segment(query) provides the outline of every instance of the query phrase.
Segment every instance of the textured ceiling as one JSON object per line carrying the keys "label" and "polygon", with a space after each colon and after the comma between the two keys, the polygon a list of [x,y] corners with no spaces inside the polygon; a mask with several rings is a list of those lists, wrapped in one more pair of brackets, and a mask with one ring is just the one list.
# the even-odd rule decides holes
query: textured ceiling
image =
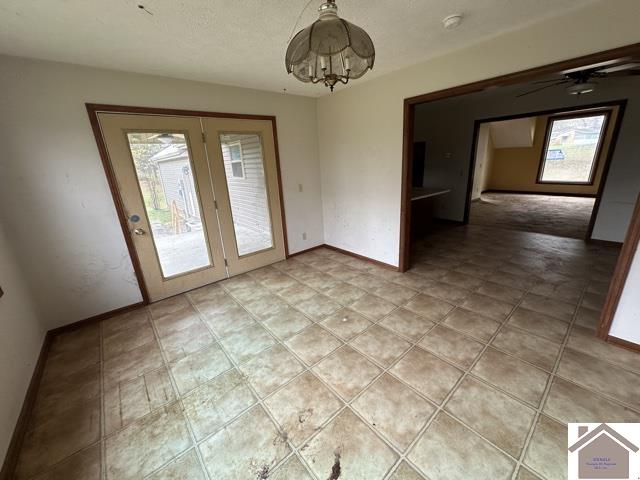
{"label": "textured ceiling", "polygon": [[[269,90],[315,96],[328,93],[325,87],[300,83],[286,74],[283,57],[290,34],[307,0],[1,0],[0,5],[0,53],[115,69]],[[375,67],[360,82],[486,38],[591,4],[591,0],[337,0],[341,16],[366,29],[373,39],[377,52]],[[312,0],[306,8],[296,29],[300,29],[315,20],[319,0]],[[452,13],[464,13],[464,23],[455,30],[445,30],[440,20]],[[137,7],[142,3],[147,11]]]}

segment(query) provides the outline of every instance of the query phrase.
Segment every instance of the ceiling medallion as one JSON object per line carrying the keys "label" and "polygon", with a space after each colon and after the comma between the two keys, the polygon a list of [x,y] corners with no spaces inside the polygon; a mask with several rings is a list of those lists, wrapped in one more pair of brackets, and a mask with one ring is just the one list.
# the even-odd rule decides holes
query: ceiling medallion
{"label": "ceiling medallion", "polygon": [[334,0],[329,0],[319,7],[319,18],[313,24],[297,33],[289,43],[286,53],[286,68],[288,73],[292,73],[299,80],[306,83],[317,83],[322,82],[333,91],[335,85],[339,82],[345,84],[351,79],[357,79],[364,75],[368,69],[372,69],[375,57],[375,49],[372,41],[368,34],[361,28],[338,17],[338,10]]}

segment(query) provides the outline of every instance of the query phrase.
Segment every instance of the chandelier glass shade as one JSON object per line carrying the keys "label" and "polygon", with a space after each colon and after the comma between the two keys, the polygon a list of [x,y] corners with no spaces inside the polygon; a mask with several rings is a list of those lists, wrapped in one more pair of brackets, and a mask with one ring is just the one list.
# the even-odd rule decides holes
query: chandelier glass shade
{"label": "chandelier glass shade", "polygon": [[338,17],[336,4],[334,0],[330,0],[319,7],[319,18],[313,24],[297,33],[290,42],[286,52],[286,70],[302,82],[323,83],[333,91],[335,85],[339,82],[345,84],[351,79],[357,79],[364,75],[368,69],[372,69],[375,57],[375,49],[372,41],[368,34],[361,28],[345,20]]}

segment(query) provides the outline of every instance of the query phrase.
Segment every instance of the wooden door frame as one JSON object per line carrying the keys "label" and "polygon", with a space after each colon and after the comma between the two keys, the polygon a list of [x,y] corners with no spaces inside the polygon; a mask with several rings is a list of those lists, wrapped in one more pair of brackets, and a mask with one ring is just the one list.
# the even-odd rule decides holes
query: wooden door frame
{"label": "wooden door frame", "polygon": [[[468,177],[465,208],[463,224],[467,224],[469,220],[473,185],[475,174],[475,165],[478,134],[481,125],[485,123],[531,117],[553,115],[577,111],[599,109],[606,112],[607,118],[604,132],[599,141],[599,146],[606,135],[612,110],[617,107],[617,114],[604,160],[600,158],[600,150],[594,162],[594,177],[601,162],[604,161],[596,195],[585,195],[595,199],[588,226],[585,240],[589,240],[592,234],[609,170],[622,122],[628,99],[624,99],[562,108],[560,108],[480,119],[474,121],[474,127]],[[570,185],[589,186],[585,183],[569,183],[560,185]],[[544,192],[521,192],[525,193],[546,195]],[[542,163],[541,159],[538,168],[537,176],[539,176]],[[551,193],[547,195],[564,195],[561,193]],[[545,131],[545,142],[549,132]],[[567,194],[571,196],[582,196],[575,194]],[[550,185],[559,185],[555,183]]]}
{"label": "wooden door frame", "polygon": [[481,91],[491,87],[504,86],[528,82],[542,76],[553,74],[561,71],[629,56],[640,55],[640,43],[604,51],[504,75],[408,98],[404,99],[403,113],[402,185],[401,190],[400,225],[399,258],[399,271],[404,272],[410,267],[410,236],[411,204],[410,200],[411,190],[411,154],[414,131],[414,117],[416,105],[443,99]]}
{"label": "wooden door frame", "polygon": [[597,332],[598,337],[609,342],[618,344],[624,347],[640,351],[640,345],[618,338],[610,336],[609,333],[629,272],[640,242],[640,196],[639,194],[632,216],[615,268],[609,287],[604,306],[600,316]]}
{"label": "wooden door frame", "polygon": [[208,117],[257,120],[266,120],[271,122],[274,140],[276,168],[281,215],[282,219],[285,254],[286,259],[290,256],[289,252],[280,163],[276,120],[276,116],[266,115],[240,114],[217,112],[160,108],[87,103],[85,105],[109,187],[124,238],[143,300],[143,305],[150,303],[149,296],[140,261],[128,228],[128,220],[122,200],[120,196],[115,174],[112,168],[107,149],[102,133],[98,117],[98,113],[114,113],[146,115],[196,117]]}

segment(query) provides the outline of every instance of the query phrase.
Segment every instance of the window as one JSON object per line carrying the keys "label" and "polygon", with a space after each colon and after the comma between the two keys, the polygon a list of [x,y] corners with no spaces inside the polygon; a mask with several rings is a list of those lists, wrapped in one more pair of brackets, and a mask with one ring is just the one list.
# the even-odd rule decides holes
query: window
{"label": "window", "polygon": [[233,178],[244,178],[244,167],[242,153],[241,143],[239,141],[238,143],[228,144],[232,174]]}
{"label": "window", "polygon": [[592,184],[602,141],[606,128],[609,112],[599,112],[597,113],[583,114],[550,118],[547,127],[545,145],[542,156],[538,182],[543,183],[576,184]]}

